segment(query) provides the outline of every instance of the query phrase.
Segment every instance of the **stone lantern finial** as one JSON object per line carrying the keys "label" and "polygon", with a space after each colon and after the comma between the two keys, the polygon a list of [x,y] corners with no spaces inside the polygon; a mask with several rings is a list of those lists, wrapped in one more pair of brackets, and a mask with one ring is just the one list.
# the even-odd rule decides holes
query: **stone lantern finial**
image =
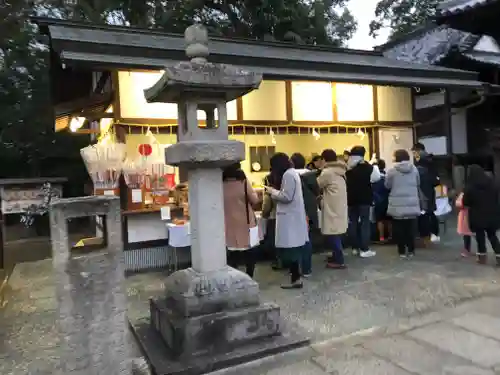
{"label": "stone lantern finial", "polygon": [[207,57],[209,56],[208,39],[208,34],[207,30],[203,25],[199,24],[195,24],[185,29],[186,54],[191,60],[191,62],[198,63],[203,63],[207,62]]}

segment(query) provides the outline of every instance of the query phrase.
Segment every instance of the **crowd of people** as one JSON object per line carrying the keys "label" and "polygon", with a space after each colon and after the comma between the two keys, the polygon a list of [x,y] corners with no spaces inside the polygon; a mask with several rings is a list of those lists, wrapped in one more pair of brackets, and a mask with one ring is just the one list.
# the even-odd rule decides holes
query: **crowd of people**
{"label": "crowd of people", "polygon": [[[262,202],[238,163],[228,167],[223,171],[223,186],[228,264],[235,268],[244,265],[248,274],[253,278],[258,250],[273,253],[273,269],[289,268],[290,282],[281,286],[285,289],[303,288],[302,278],[311,276],[313,247],[327,248],[331,253],[326,260],[326,267],[333,269],[346,269],[344,247],[351,247],[352,254],[366,259],[377,255],[370,247],[374,230],[380,242],[395,242],[400,258],[405,259],[414,257],[417,237],[422,240],[424,245],[439,241],[439,222],[436,216],[436,187],[440,182],[432,161],[424,146],[418,143],[413,148],[413,161],[408,150],[398,149],[393,154],[393,167],[387,170],[384,160],[366,161],[364,146],[355,146],[340,157],[331,149],[326,149],[307,164],[304,156],[298,153],[289,156],[284,153],[276,153],[270,160],[270,174],[265,178]],[[463,191],[455,201],[459,210],[458,233],[464,237],[463,257],[471,255],[472,234],[476,237],[478,263],[486,264],[486,237],[489,240],[500,264],[500,243],[495,233],[500,226],[500,206],[497,186],[479,165],[472,165]],[[253,208],[262,203],[261,220],[265,223],[260,232]]]}

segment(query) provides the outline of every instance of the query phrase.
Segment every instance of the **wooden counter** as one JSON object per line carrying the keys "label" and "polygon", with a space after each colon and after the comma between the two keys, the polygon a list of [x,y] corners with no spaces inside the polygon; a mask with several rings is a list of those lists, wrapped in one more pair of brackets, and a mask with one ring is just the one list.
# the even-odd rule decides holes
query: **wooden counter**
{"label": "wooden counter", "polygon": [[[160,213],[161,209],[161,206],[157,206],[155,207],[136,209],[132,209],[122,210],[122,215],[128,216],[145,214],[156,213]],[[183,209],[174,205],[175,204],[169,204],[171,211],[171,216],[174,217],[182,217],[183,215]]]}
{"label": "wooden counter", "polygon": [[[126,210],[122,210],[123,219],[126,224],[126,245],[135,244],[133,247],[137,247],[141,243],[149,244],[153,241],[166,240],[167,236],[167,229],[166,225],[167,221],[163,221],[161,217],[161,206],[154,206],[154,207]],[[176,217],[182,217],[183,213],[183,209],[170,204],[170,215],[172,219]]]}
{"label": "wooden counter", "polygon": [[125,215],[132,215],[143,214],[159,212],[161,211],[161,207],[153,207],[151,208],[147,208],[132,210],[122,210],[122,214]]}

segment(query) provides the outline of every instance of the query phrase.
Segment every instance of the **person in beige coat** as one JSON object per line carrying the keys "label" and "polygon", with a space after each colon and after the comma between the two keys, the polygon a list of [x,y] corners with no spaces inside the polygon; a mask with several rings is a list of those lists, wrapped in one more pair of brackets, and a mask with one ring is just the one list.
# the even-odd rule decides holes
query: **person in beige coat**
{"label": "person in beige coat", "polygon": [[225,224],[226,244],[228,252],[227,257],[228,265],[237,269],[242,262],[246,267],[246,273],[253,278],[256,260],[254,252],[250,245],[250,229],[257,226],[255,215],[252,206],[256,205],[259,201],[257,194],[250,184],[241,168],[239,162],[224,169],[223,174],[223,193]]}
{"label": "person in beige coat", "polygon": [[345,175],[348,166],[342,161],[337,160],[337,156],[334,150],[328,149],[323,151],[322,156],[325,161],[324,167],[318,179],[318,184],[322,192],[321,209],[321,230],[329,246],[332,250],[332,256],[327,259],[327,268],[340,269],[346,268],[344,260],[342,241],[342,236],[346,233],[348,226],[348,218],[347,193]]}

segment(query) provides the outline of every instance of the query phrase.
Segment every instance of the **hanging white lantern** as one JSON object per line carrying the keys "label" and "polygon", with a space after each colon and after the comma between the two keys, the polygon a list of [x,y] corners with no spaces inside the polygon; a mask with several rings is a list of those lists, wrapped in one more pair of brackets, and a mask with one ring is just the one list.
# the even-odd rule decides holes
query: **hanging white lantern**
{"label": "hanging white lantern", "polygon": [[320,139],[320,134],[316,131],[317,130],[313,128],[312,133],[313,136],[316,141]]}
{"label": "hanging white lantern", "polygon": [[271,128],[269,132],[269,133],[271,137],[271,141],[273,145],[276,145],[276,139],[274,131]]}
{"label": "hanging white lantern", "polygon": [[86,119],[85,117],[72,117],[70,121],[69,127],[72,132],[75,132],[79,130],[83,125]]}
{"label": "hanging white lantern", "polygon": [[357,134],[361,139],[362,140],[364,139],[366,134],[365,133],[360,127],[357,133]]}

